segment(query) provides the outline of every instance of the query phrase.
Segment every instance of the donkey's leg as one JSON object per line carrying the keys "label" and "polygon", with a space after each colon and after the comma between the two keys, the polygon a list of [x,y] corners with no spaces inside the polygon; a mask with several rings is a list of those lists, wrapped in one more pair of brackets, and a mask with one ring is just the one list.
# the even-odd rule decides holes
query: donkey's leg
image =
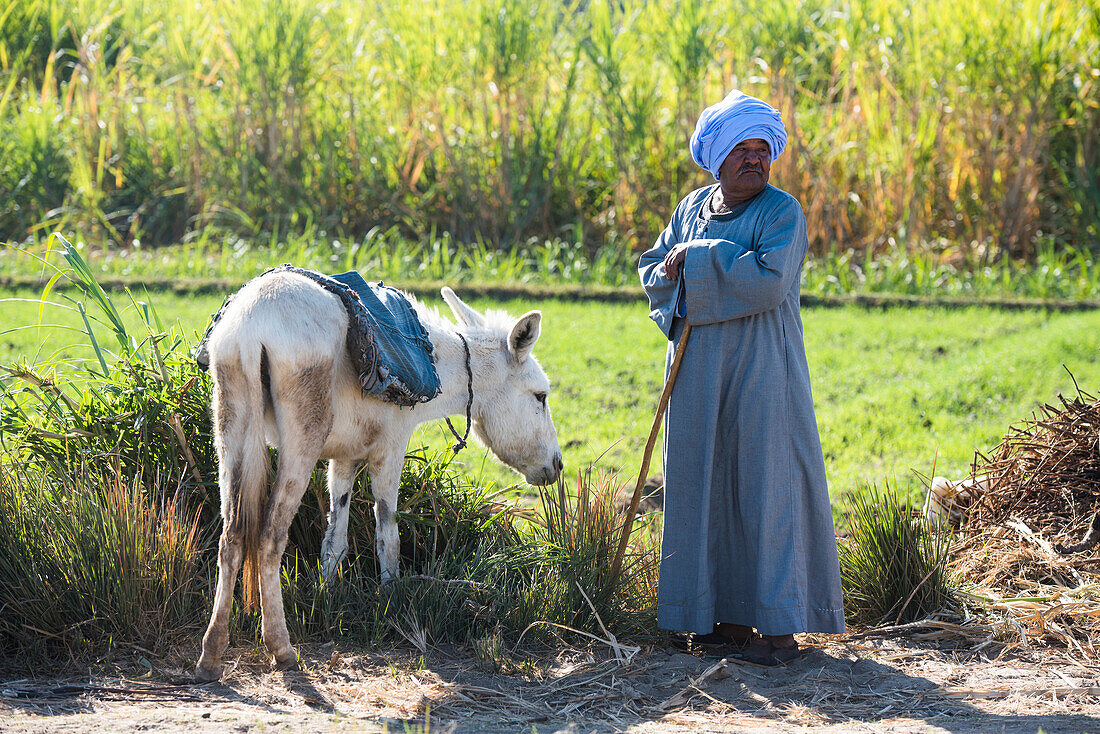
{"label": "donkey's leg", "polygon": [[389,447],[382,458],[370,464],[371,486],[375,500],[376,540],[376,550],[383,583],[395,579],[398,574],[398,560],[400,545],[396,514],[401,472],[404,461],[404,443]]}
{"label": "donkey's leg", "polygon": [[[268,457],[262,433],[256,430],[256,416],[262,412],[262,400],[256,380],[248,380],[248,370],[238,361],[228,359],[216,365],[213,395],[213,413],[215,429],[215,447],[217,451],[223,527],[219,545],[218,576],[211,619],[203,639],[202,653],[195,670],[196,678],[203,681],[216,680],[222,671],[221,657],[229,642],[228,623],[237,576],[241,566],[251,517],[257,514],[254,509],[262,499],[267,478]],[[255,378],[260,376],[256,367]]]}
{"label": "donkey's leg", "polygon": [[322,566],[324,579],[330,582],[335,576],[338,565],[346,556],[348,548],[347,533],[350,500],[355,478],[361,465],[357,462],[334,460],[329,461],[328,478],[328,488],[330,499],[330,510],[328,516],[328,525],[321,549]]}
{"label": "donkey's leg", "polygon": [[278,377],[273,374],[272,392],[275,397],[275,410],[279,441],[278,471],[270,497],[259,547],[259,577],[263,639],[274,657],[277,666],[282,669],[297,667],[297,657],[291,644],[286,626],[279,576],[281,559],[287,543],[289,527],[296,513],[333,422],[331,402],[332,386],[332,365],[320,364]]}
{"label": "donkey's leg", "polygon": [[278,471],[264,529],[261,535],[259,549],[259,582],[262,617],[262,633],[264,641],[274,657],[276,666],[282,669],[293,669],[297,663],[297,656],[291,644],[286,624],[280,582],[281,561],[288,539],[288,529],[298,509],[320,449],[318,444],[316,450],[302,453],[280,449]]}
{"label": "donkey's leg", "polygon": [[223,668],[221,658],[229,642],[228,621],[237,577],[242,561],[242,538],[232,533],[227,526],[222,533],[219,545],[218,573],[214,604],[210,621],[202,643],[202,653],[196,666],[195,675],[196,679],[202,682],[217,680],[220,676]]}

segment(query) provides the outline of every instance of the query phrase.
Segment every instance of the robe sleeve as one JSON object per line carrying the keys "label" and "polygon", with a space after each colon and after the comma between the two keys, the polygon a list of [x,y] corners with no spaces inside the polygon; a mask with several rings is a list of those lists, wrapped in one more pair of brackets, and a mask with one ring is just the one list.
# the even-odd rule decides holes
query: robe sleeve
{"label": "robe sleeve", "polygon": [[802,262],[808,249],[805,219],[800,206],[795,199],[787,199],[773,211],[763,216],[764,223],[755,250],[729,240],[717,239],[696,240],[686,253],[682,278],[686,292],[687,320],[693,326],[746,317],[774,309],[781,305],[798,281]]}
{"label": "robe sleeve", "polygon": [[641,282],[650,302],[650,317],[661,329],[665,336],[669,337],[676,314],[677,304],[683,291],[683,277],[674,282],[667,278],[663,262],[666,255],[671,248],[682,241],[682,232],[681,219],[686,208],[683,200],[677,207],[669,223],[659,236],[653,247],[641,255],[638,268]]}

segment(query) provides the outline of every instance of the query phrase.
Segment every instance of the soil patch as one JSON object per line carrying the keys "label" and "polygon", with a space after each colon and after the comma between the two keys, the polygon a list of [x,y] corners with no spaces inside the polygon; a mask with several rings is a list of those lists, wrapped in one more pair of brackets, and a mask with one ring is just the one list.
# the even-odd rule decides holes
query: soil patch
{"label": "soil patch", "polygon": [[461,650],[366,652],[330,645],[303,646],[301,672],[271,672],[254,647],[229,651],[227,675],[218,683],[198,685],[189,680],[193,657],[180,655],[155,661],[142,678],[132,670],[114,669],[76,679],[8,679],[0,684],[0,731],[17,732],[156,731],[191,734],[209,731],[313,733],[333,731],[606,732],[756,731],[774,734],[799,731],[948,732],[1100,732],[1100,666],[1084,664],[1053,648],[1015,648],[999,657],[923,640],[911,633],[906,639],[808,636],[801,638],[809,653],[785,667],[768,669],[660,648],[643,649],[627,663],[584,650],[568,650],[544,657],[503,656],[491,664]]}

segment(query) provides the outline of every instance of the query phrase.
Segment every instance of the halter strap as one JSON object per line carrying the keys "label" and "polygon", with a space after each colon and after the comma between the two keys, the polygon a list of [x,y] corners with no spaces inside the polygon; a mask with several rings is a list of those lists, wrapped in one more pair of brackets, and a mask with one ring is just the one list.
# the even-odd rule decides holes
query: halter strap
{"label": "halter strap", "polygon": [[471,361],[471,355],[467,340],[461,333],[457,333],[463,345],[465,354],[465,366],[468,380],[467,384],[468,390],[468,398],[466,406],[466,425],[464,434],[460,436],[454,427],[449,417],[445,419],[448,426],[457,441],[453,446],[453,450],[456,454],[466,447],[471,425],[471,413],[473,397]]}

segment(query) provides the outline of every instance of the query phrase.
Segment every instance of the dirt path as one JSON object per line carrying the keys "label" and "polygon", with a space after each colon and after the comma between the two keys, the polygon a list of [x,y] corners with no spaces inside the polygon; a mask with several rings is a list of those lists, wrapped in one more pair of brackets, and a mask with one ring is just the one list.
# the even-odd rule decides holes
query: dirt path
{"label": "dirt path", "polygon": [[153,661],[153,671],[141,679],[116,671],[75,680],[4,680],[0,685],[0,732],[160,731],[175,734],[213,731],[310,733],[335,731],[606,732],[626,730],[658,734],[735,730],[776,734],[799,731],[867,732],[1100,732],[1100,666],[1077,664],[1054,650],[1021,650],[997,659],[905,640],[815,639],[812,651],[783,669],[767,669],[666,650],[642,650],[627,664],[573,650],[551,659],[498,658],[506,673],[494,672],[469,654],[432,649],[424,660],[418,652],[362,653],[322,645],[302,648],[302,672],[269,672],[253,648],[231,651],[231,668],[220,683],[192,686],[188,676],[191,660],[183,657]]}

